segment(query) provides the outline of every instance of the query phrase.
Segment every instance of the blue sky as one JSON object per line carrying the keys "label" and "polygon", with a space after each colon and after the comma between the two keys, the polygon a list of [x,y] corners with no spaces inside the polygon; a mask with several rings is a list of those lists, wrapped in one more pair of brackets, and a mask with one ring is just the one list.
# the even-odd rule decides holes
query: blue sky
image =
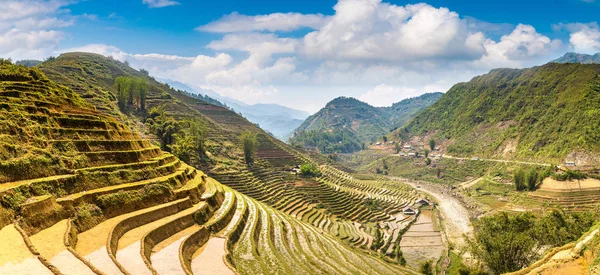
{"label": "blue sky", "polygon": [[[333,0],[288,0],[284,1],[268,0],[177,1],[181,4],[160,8],[150,8],[138,0],[87,0],[68,7],[75,14],[96,14],[99,20],[84,22],[70,27],[72,36],[63,43],[66,48],[95,43],[111,44],[130,52],[157,52],[189,56],[201,53],[211,53],[204,46],[213,40],[220,38],[218,34],[195,31],[196,27],[207,24],[233,12],[249,15],[258,15],[279,12],[295,12],[307,14],[316,13],[327,15],[335,14],[333,8],[337,1]],[[533,25],[539,33],[564,39],[568,37],[568,33],[554,30],[552,26],[561,23],[584,22],[594,22],[600,18],[600,2],[588,2],[580,0],[533,0],[478,1],[468,0],[433,0],[429,1],[385,1],[398,5],[413,4],[425,2],[436,7],[445,7],[457,12],[464,17],[470,17],[490,23],[516,25],[520,23]]]}
{"label": "blue sky", "polygon": [[90,51],[129,61],[135,68],[146,68],[156,77],[171,79],[250,103],[276,103],[314,112],[336,96],[352,96],[377,106],[386,106],[405,98],[436,91],[444,92],[457,82],[464,81],[498,67],[520,68],[543,64],[569,51],[591,53],[600,52],[600,0],[496,1],[439,0],[421,1],[371,0],[245,0],[196,1],[176,0],[2,0],[0,7],[0,56],[16,59],[33,58],[41,59],[68,51]]}

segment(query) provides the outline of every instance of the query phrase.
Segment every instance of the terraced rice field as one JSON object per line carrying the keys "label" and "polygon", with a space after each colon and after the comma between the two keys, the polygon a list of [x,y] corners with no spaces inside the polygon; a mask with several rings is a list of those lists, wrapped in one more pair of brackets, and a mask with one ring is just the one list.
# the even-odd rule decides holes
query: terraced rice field
{"label": "terraced rice field", "polygon": [[[272,159],[258,164],[248,170],[242,170],[236,173],[211,174],[221,182],[253,198],[263,202],[287,214],[316,227],[337,237],[347,244],[369,250],[379,252],[393,260],[397,260],[396,249],[399,244],[399,235],[402,230],[412,220],[414,216],[404,216],[400,210],[404,207],[413,204],[421,195],[411,187],[402,183],[387,180],[383,177],[373,181],[361,181],[344,172],[326,165],[321,166],[323,176],[307,181],[302,179],[301,184],[289,183],[289,177],[280,167],[274,166]],[[297,163],[311,162],[311,159],[286,147],[281,147],[280,150],[289,150],[289,154],[294,156]],[[376,231],[380,232],[381,239],[377,247],[373,246]]]}
{"label": "terraced rice field", "polygon": [[551,207],[561,208],[562,209],[575,212],[596,210],[600,205],[600,180],[592,179],[569,181],[557,181],[551,178],[546,178],[537,191],[528,194],[529,197],[546,204]]}
{"label": "terraced rice field", "polygon": [[408,230],[402,237],[400,244],[403,254],[406,259],[408,264],[414,268],[418,268],[419,264],[428,260],[430,260],[434,262],[441,257],[444,249],[441,233],[438,229],[434,227],[433,214],[431,210],[422,210],[415,223],[412,224]]}
{"label": "terraced rice field", "polygon": [[[323,167],[324,175],[315,182],[317,188],[307,186],[289,189],[281,184],[283,177],[269,168],[279,163],[276,156],[271,161],[263,160],[263,165],[228,176],[227,187],[140,137],[115,118],[98,112],[83,102],[71,91],[47,81],[3,81],[0,86],[1,114],[5,118],[15,115],[23,133],[15,133],[12,127],[0,127],[0,135],[22,146],[0,165],[0,196],[2,203],[0,214],[0,274],[199,274],[216,271],[244,274],[307,274],[318,273],[341,274],[415,274],[412,270],[381,259],[351,246],[370,246],[374,228],[386,231],[386,243],[381,250],[388,251],[393,242],[393,233],[408,219],[398,215],[397,207],[412,203],[417,195],[403,188],[382,183],[376,185],[359,182],[334,169]],[[38,173],[21,173],[5,169],[6,162],[25,171],[34,170],[47,160],[35,158],[46,153],[54,154],[56,160]],[[303,156],[278,148],[288,153],[278,156],[295,161],[301,160]],[[377,206],[371,209],[363,204],[366,199],[378,200]],[[301,220],[290,216],[295,211]],[[11,146],[3,142],[3,150]]]}

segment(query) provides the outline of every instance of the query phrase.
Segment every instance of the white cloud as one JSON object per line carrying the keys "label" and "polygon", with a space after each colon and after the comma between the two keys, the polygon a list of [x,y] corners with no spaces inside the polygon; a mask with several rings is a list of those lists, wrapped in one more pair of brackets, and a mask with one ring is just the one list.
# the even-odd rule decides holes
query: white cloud
{"label": "white cloud", "polygon": [[[219,93],[248,103],[267,102],[277,103],[313,111],[325,105],[326,101],[341,95],[353,96],[377,106],[388,106],[395,102],[427,92],[445,92],[455,83],[468,80],[495,67],[528,67],[549,60],[566,47],[561,41],[542,35],[529,25],[491,24],[472,18],[463,18],[457,13],[446,8],[422,4],[400,6],[376,0],[339,0],[332,15],[289,13],[279,13],[251,16],[232,13],[197,29],[201,31],[221,33],[221,37],[204,46],[213,53],[194,56],[177,56],[154,53],[148,54],[126,53],[115,47],[106,45],[89,45],[75,50],[96,52],[122,60],[127,60],[133,67],[148,69],[154,76],[176,80]],[[571,44],[581,47],[594,47],[596,26],[590,25],[572,30]],[[302,37],[287,32],[303,28],[313,29]]]}
{"label": "white cloud", "polygon": [[574,51],[582,53],[587,53],[591,54],[595,53],[600,52],[600,26],[596,22],[584,24],[580,23],[568,24],[565,26],[567,30],[571,32],[569,41]]}
{"label": "white cloud", "polygon": [[179,5],[180,3],[176,1],[168,0],[143,0],[143,4],[147,4],[149,7],[150,8],[159,8],[171,6],[175,5]]}
{"label": "white cloud", "polygon": [[475,63],[485,68],[492,68],[502,66],[521,66],[540,57],[543,58],[552,54],[563,48],[563,43],[558,39],[553,40],[536,32],[534,26],[519,24],[510,34],[502,36],[499,42],[487,39],[484,44],[487,54]]}
{"label": "white cloud", "polygon": [[10,57],[16,60],[21,59],[41,59],[50,55],[54,52],[66,34],[59,29],[70,26],[74,23],[75,17],[70,15],[68,10],[61,10],[69,4],[69,1],[51,0],[37,0],[15,1],[2,1],[0,8],[0,56],[6,58]]}
{"label": "white cloud", "polygon": [[384,84],[380,84],[363,94],[358,97],[358,99],[367,103],[374,106],[390,106],[394,103],[408,97],[417,96],[422,93],[416,89],[410,88],[396,87]]}
{"label": "white cloud", "polygon": [[196,29],[200,31],[222,33],[244,32],[257,31],[291,31],[306,27],[314,29],[320,28],[327,22],[328,18],[320,14],[308,14],[308,15],[297,13],[276,13],[265,15],[252,16],[244,15],[234,12],[219,19],[197,28]]}
{"label": "white cloud", "polygon": [[445,8],[435,8],[426,4],[400,6],[384,3],[379,0],[340,0],[334,8],[336,12],[329,23],[322,28],[306,35],[304,41],[303,53],[309,57],[328,58],[343,60],[409,61],[427,59],[455,59],[480,57],[484,52],[480,33],[470,33],[467,22],[459,18],[458,14]]}

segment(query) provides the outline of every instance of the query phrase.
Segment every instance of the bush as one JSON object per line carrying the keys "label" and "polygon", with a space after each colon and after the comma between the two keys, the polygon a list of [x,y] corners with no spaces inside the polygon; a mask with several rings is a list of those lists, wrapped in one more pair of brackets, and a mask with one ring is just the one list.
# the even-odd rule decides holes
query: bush
{"label": "bush", "polygon": [[586,175],[579,171],[569,170],[567,170],[560,174],[557,173],[552,176],[555,180],[561,181],[565,181],[578,180],[587,178]]}
{"label": "bush", "polygon": [[568,214],[558,211],[554,211],[540,218],[530,213],[525,213],[510,215],[504,212],[482,218],[474,222],[474,231],[473,238],[468,240],[472,255],[477,259],[482,261],[494,273],[499,274],[519,270],[531,264],[538,256],[540,249],[560,246],[577,239],[593,225],[597,214],[592,213],[574,214]]}
{"label": "bush", "polygon": [[301,165],[300,170],[301,175],[305,177],[316,177],[321,176],[322,173],[317,165],[312,163],[306,163]]}
{"label": "bush", "polygon": [[523,169],[519,169],[514,172],[514,180],[515,186],[517,191],[520,191],[525,190],[526,186],[525,182],[526,180],[526,175],[524,170]]}
{"label": "bush", "polygon": [[433,267],[431,261],[427,261],[423,263],[422,263],[419,270],[422,274],[427,275],[433,275]]}

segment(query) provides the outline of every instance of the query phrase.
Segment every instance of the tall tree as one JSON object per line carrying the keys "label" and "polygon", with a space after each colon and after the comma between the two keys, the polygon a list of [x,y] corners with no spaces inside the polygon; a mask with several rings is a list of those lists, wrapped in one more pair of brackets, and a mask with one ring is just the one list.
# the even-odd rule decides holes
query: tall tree
{"label": "tall tree", "polygon": [[246,130],[240,136],[240,140],[241,140],[244,152],[245,161],[247,165],[249,165],[253,164],[254,160],[254,155],[257,149],[257,134],[254,132]]}
{"label": "tall tree", "polygon": [[432,137],[429,141],[429,146],[431,151],[435,150],[436,142]]}

